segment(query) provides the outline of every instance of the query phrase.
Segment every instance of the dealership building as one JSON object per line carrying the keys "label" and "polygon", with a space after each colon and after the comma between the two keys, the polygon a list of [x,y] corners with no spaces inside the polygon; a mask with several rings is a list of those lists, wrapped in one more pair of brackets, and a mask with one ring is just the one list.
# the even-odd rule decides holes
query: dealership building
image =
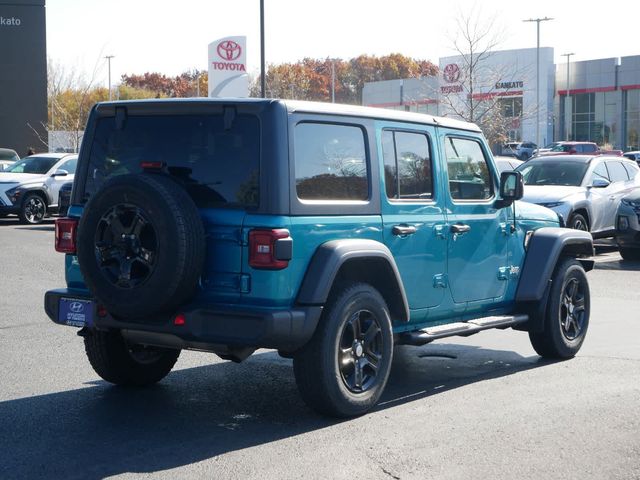
{"label": "dealership building", "polygon": [[47,140],[46,124],[47,120],[47,85],[45,0],[0,0],[0,148],[10,148],[16,150],[20,156],[24,156],[28,147],[33,147],[37,150],[47,150],[42,140]]}
{"label": "dealership building", "polygon": [[[439,60],[440,76],[365,83],[363,94],[363,105],[457,117],[459,112],[467,111],[472,102],[476,111],[481,112],[489,106],[499,105],[510,141],[535,141],[537,130],[542,145],[558,140],[594,141],[600,145],[607,144],[623,150],[639,148],[640,116],[640,56],[572,62],[555,65],[553,48],[539,48],[539,89],[537,94],[536,56],[537,52],[535,48],[491,52],[476,65],[471,76],[463,56],[444,57]],[[473,85],[467,80],[473,77]]]}

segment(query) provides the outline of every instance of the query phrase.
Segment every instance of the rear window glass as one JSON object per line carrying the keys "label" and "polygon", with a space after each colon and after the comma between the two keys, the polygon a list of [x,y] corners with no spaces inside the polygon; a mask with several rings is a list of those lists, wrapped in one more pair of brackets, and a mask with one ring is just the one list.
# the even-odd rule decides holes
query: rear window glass
{"label": "rear window glass", "polygon": [[310,200],[366,201],[369,196],[369,176],[367,163],[364,132],[360,127],[354,126],[323,123],[301,123],[295,127],[295,154],[296,188],[298,199]]}
{"label": "rear window glass", "polygon": [[168,172],[181,183],[200,208],[215,207],[255,208],[259,204],[260,131],[258,118],[252,115],[237,115],[226,129],[223,115],[186,115],[182,116],[129,116],[121,129],[117,129],[114,117],[101,118],[98,122],[91,149],[89,169],[85,189],[85,200],[99,188],[107,178],[116,175],[142,172],[141,162],[163,162]]}

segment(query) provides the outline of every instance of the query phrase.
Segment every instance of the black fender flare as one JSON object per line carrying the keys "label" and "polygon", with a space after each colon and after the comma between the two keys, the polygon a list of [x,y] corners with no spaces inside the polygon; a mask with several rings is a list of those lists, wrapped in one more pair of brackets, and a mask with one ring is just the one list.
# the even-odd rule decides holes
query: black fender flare
{"label": "black fender flare", "polygon": [[[544,227],[534,231],[528,243],[525,259],[516,293],[516,302],[536,302],[544,299],[548,284],[561,254],[574,257],[590,257],[594,255],[592,235],[587,232],[565,228],[549,227]],[[581,262],[586,271],[592,270],[593,266],[593,260],[585,260]]]}
{"label": "black fender flare", "polygon": [[335,280],[342,266],[353,259],[369,259],[384,260],[391,274],[395,279],[395,286],[399,295],[400,307],[398,311],[401,321],[409,321],[409,308],[403,283],[398,269],[392,254],[387,246],[378,241],[366,239],[342,239],[329,241],[319,246],[313,256],[307,269],[297,297],[297,303],[301,305],[322,305],[326,302]]}

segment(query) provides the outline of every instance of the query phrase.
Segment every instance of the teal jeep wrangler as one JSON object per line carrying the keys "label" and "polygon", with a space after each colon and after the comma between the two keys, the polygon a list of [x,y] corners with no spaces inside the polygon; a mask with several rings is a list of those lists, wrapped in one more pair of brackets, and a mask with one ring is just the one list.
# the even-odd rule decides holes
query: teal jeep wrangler
{"label": "teal jeep wrangler", "polygon": [[376,404],[388,380],[395,345],[420,345],[455,334],[465,336],[490,328],[511,328],[528,332],[535,351],[547,358],[569,358],[576,354],[584,340],[589,320],[589,289],[585,272],[592,268],[593,243],[589,233],[563,228],[552,210],[522,202],[522,176],[515,171],[499,174],[481,131],[473,124],[418,114],[358,107],[259,99],[230,100],[192,99],[101,103],[93,107],[82,146],[68,217],[56,221],[56,250],[66,253],[66,288],[46,292],[45,310],[53,322],[80,328],[89,361],[101,378],[118,385],[147,385],[168,375],[182,348],[212,352],[227,360],[242,361],[259,348],[272,348],[293,360],[293,370],[302,397],[313,409],[331,416],[362,415]]}

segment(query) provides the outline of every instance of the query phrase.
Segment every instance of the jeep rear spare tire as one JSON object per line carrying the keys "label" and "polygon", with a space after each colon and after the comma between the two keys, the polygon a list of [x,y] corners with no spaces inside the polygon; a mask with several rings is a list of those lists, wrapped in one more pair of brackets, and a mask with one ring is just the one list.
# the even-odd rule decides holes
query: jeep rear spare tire
{"label": "jeep rear spare tire", "polygon": [[142,174],[138,175],[121,175],[110,178],[88,201],[78,227],[77,242],[78,262],[87,286],[96,299],[113,315],[131,318],[147,317],[176,308],[194,294],[203,267],[206,251],[203,226],[197,207],[184,189],[169,177],[161,174]]}

